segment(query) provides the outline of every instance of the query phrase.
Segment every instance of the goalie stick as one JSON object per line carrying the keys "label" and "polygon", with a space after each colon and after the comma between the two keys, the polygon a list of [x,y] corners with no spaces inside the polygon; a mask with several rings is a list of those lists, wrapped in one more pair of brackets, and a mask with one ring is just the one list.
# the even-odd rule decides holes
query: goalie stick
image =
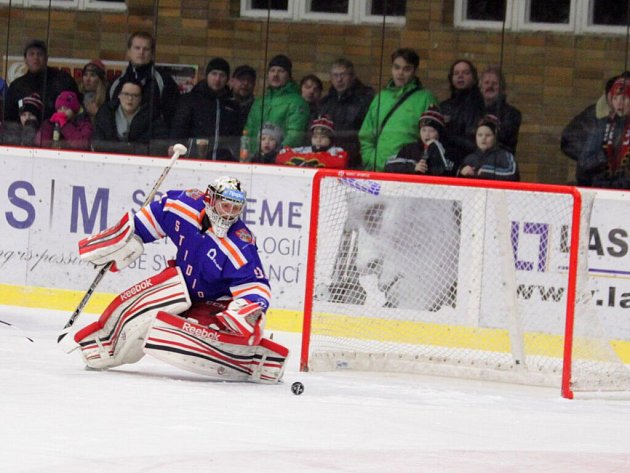
{"label": "goalie stick", "polygon": [[[93,294],[96,288],[104,276],[112,266],[113,262],[109,262],[100,269],[95,278],[61,332],[57,339],[57,343],[61,345],[68,353],[74,350],[77,346],[72,342],[68,342],[66,337],[73,325]],[[178,158],[182,155],[186,154],[187,148],[181,144],[176,144],[173,148],[174,153],[167,165],[149,193],[146,197],[142,207],[146,206],[152,201],[157,191]],[[66,343],[62,343],[65,339]]]}
{"label": "goalie stick", "polygon": [[[10,323],[3,320],[0,320],[0,324],[2,324],[10,327],[20,332],[22,332],[22,330],[16,326]],[[22,333],[22,337],[23,336],[31,342],[33,342],[35,341],[31,338],[27,336]]]}

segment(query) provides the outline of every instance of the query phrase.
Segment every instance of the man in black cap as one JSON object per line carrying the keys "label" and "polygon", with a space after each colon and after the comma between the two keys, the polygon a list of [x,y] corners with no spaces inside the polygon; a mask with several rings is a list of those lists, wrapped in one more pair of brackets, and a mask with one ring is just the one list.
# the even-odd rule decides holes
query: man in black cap
{"label": "man in black cap", "polygon": [[256,98],[248,116],[245,128],[249,141],[249,155],[252,156],[259,151],[259,132],[263,123],[270,122],[281,128],[284,133],[283,146],[295,147],[304,144],[305,134],[308,124],[310,114],[308,105],[301,95],[299,85],[292,80],[292,62],[286,55],[280,54],[273,57],[269,63],[267,74],[267,88],[263,97]]}
{"label": "man in black cap", "polygon": [[55,100],[61,92],[67,90],[78,93],[77,83],[67,72],[47,66],[48,54],[46,43],[41,40],[34,39],[27,42],[24,49],[24,59],[27,70],[26,74],[13,80],[9,87],[5,109],[5,121],[19,121],[19,101],[24,98],[35,93],[39,94],[44,104],[43,117],[40,117],[40,122],[50,117],[55,111]]}
{"label": "man in black cap", "polygon": [[232,77],[229,82],[229,86],[232,92],[233,97],[239,105],[240,113],[241,128],[243,128],[250,110],[255,98],[253,93],[256,85],[256,72],[250,65],[239,65],[234,71]]}
{"label": "man in black cap", "polygon": [[186,143],[191,157],[204,159],[228,161],[236,160],[236,156],[241,128],[239,120],[239,106],[231,96],[227,83],[230,73],[230,66],[225,59],[218,57],[210,60],[207,65],[205,79],[198,82],[193,88],[190,93],[182,95],[172,121],[170,136],[172,142]]}

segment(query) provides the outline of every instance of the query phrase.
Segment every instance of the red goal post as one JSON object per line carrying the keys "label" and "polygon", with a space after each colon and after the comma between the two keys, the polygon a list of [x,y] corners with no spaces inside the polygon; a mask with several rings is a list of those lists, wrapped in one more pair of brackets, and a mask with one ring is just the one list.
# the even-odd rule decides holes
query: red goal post
{"label": "red goal post", "polygon": [[575,392],[630,391],[630,377],[628,366],[597,318],[588,289],[588,231],[594,193],[567,186],[347,171],[321,170],[314,176],[300,369],[314,371],[355,369],[359,370],[411,372],[561,387],[562,396],[572,398]]}

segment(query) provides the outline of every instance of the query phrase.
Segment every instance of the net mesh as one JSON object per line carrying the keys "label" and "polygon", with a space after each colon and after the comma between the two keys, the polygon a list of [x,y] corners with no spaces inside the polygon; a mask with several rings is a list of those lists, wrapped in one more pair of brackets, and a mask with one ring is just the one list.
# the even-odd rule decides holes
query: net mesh
{"label": "net mesh", "polygon": [[[562,374],[567,310],[569,257],[574,199],[572,194],[466,187],[343,177],[323,177],[317,213],[317,237],[308,361],[309,370],[358,369],[431,373],[559,386]],[[572,390],[628,389],[630,375],[594,312],[587,287],[587,234],[583,234],[577,285]],[[587,233],[592,198],[586,199],[582,219]]]}

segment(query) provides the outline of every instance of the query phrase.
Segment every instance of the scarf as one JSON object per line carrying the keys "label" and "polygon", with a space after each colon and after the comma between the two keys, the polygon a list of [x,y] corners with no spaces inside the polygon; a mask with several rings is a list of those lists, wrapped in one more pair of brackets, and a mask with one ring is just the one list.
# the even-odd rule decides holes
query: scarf
{"label": "scarf", "polygon": [[630,159],[630,120],[626,117],[618,117],[614,114],[609,117],[606,125],[603,142],[602,146],[608,161],[608,174],[613,175],[622,174]]}

